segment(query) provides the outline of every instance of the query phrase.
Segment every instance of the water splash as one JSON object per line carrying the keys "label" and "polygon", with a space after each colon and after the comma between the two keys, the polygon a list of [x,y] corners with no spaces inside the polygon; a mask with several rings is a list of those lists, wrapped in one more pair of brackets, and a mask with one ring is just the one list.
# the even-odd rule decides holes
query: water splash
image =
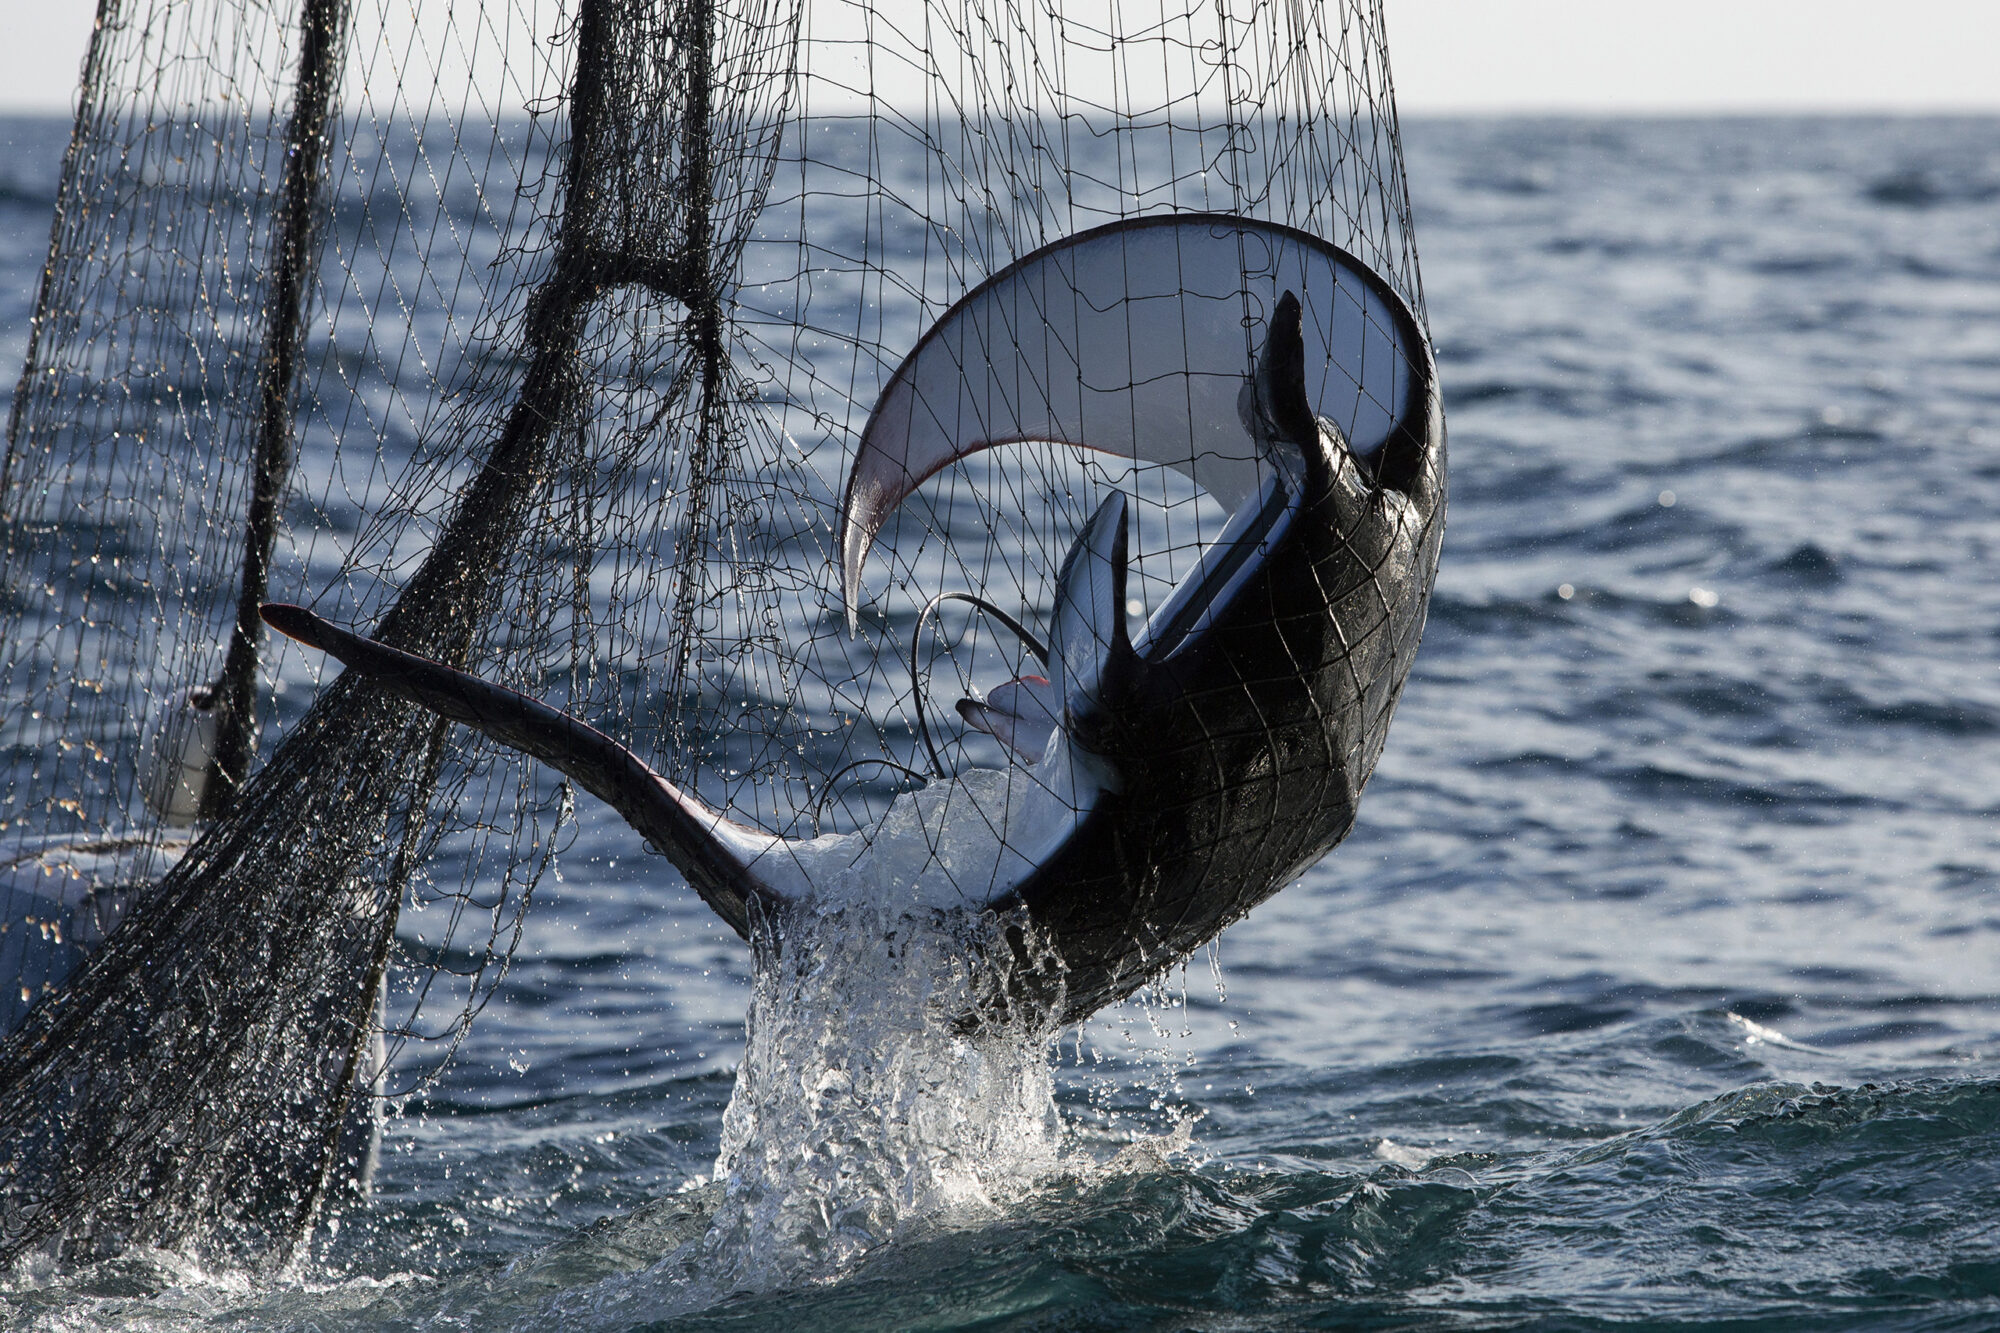
{"label": "water splash", "polygon": [[1009,1001],[1025,971],[1046,966],[1046,955],[1018,950],[1020,924],[974,913],[918,908],[858,893],[834,893],[761,924],[745,1055],[725,1118],[716,1175],[724,1191],[703,1249],[705,1277],[738,1288],[767,1289],[835,1275],[918,1220],[989,1217],[1068,1164],[1048,1053],[1053,1029],[1048,1007]]}

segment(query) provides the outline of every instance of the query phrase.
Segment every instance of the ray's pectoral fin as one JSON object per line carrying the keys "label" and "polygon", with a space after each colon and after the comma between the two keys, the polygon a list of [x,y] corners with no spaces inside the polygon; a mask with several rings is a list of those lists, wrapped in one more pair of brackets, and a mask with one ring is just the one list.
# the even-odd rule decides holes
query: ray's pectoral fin
{"label": "ray's pectoral fin", "polygon": [[328,653],[390,693],[545,762],[609,804],[629,825],[670,860],[711,907],[739,933],[747,933],[750,898],[790,899],[805,889],[783,839],[736,823],[670,784],[622,744],[578,719],[520,693],[335,627],[303,607],[268,603],[260,609],[265,622],[290,637]]}

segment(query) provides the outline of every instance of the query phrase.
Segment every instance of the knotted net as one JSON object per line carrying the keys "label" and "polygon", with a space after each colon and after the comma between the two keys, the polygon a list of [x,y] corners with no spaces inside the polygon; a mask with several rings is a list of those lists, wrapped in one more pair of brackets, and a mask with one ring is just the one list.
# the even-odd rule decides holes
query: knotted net
{"label": "knotted net", "polygon": [[660,773],[741,820],[787,836],[869,828],[914,781],[1007,759],[990,737],[951,724],[950,702],[1033,668],[1023,638],[989,611],[936,596],[969,591],[1031,627],[1045,623],[1062,555],[1110,485],[1139,494],[1133,599],[1160,601],[1228,517],[1176,471],[1031,442],[966,461],[932,478],[881,539],[850,636],[833,547],[837,501],[854,444],[888,376],[929,325],[972,287],[1040,246],[1105,222],[1170,211],[1228,212],[1296,227],[1349,250],[1423,314],[1379,3],[945,3],[928,0],[463,0],[412,8],[371,0],[102,0],[0,479],[0,984],[12,983],[0,1057],[0,1258],[55,1244],[76,1256],[140,1242],[282,1259],[358,1161],[356,1109],[435,1070],[498,979],[533,891],[569,829],[572,792],[535,765],[263,636],[247,611],[276,598],[545,699],[627,743]]}

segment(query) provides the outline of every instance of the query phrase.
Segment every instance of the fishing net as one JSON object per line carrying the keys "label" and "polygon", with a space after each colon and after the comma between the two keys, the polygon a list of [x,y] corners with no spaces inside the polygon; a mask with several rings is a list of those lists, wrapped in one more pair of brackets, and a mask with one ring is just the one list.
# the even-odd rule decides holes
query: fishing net
{"label": "fishing net", "polygon": [[[571,828],[572,791],[542,768],[259,632],[255,604],[280,599],[585,717],[705,803],[783,836],[872,829],[904,789],[1011,759],[994,737],[957,724],[950,704],[1031,671],[1065,551],[1111,487],[1137,495],[1131,615],[1163,602],[1230,515],[1175,468],[1027,441],[953,464],[912,496],[877,542],[851,633],[834,549],[839,498],[855,443],[898,363],[953,302],[1037,248],[1105,223],[1169,212],[1222,212],[1291,226],[1352,253],[1423,317],[1379,4],[1005,4],[588,0],[410,6],[364,0],[102,0],[0,481],[0,1001],[0,1259],[52,1245],[79,1258],[137,1242],[282,1259],[341,1185],[364,1176],[369,1107],[435,1069],[496,983],[531,895]],[[1234,378],[1254,363],[1262,318],[1246,307]]]}

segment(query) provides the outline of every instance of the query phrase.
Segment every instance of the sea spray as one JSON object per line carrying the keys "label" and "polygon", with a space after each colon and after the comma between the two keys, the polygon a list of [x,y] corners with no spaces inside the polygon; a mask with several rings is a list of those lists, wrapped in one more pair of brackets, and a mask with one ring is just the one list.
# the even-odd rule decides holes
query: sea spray
{"label": "sea spray", "polygon": [[[827,836],[797,849],[814,890],[808,898],[759,902],[752,916],[754,975],[742,1055],[711,1182],[683,1204],[664,1204],[669,1234],[706,1211],[706,1230],[645,1273],[611,1278],[552,1307],[567,1322],[616,1323],[636,1312],[694,1311],[737,1293],[777,1291],[846,1276],[882,1246],[934,1229],[988,1224],[1045,1182],[1092,1177],[1101,1169],[1057,1110],[1053,1056],[1057,1020],[1064,1007],[1060,961],[1024,914],[988,912],[995,884],[1017,869],[1019,839],[1047,829],[1072,808],[1074,775],[1058,753],[1033,768],[971,770],[900,797],[870,833]],[[1188,1146],[1189,1124],[1175,1116],[1164,1139],[1122,1134],[1110,1171],[1148,1170]]]}
{"label": "sea spray", "polygon": [[1035,945],[1027,922],[969,908],[957,889],[1030,784],[995,772],[940,785],[899,801],[870,846],[808,902],[773,912],[756,923],[757,962],[743,1059],[724,1122],[716,1174],[724,1192],[704,1247],[709,1280],[765,1289],[840,1273],[869,1250],[922,1218],[987,1216],[1067,1164],[1049,1054],[1058,1004],[1050,1004],[1053,958]]}

